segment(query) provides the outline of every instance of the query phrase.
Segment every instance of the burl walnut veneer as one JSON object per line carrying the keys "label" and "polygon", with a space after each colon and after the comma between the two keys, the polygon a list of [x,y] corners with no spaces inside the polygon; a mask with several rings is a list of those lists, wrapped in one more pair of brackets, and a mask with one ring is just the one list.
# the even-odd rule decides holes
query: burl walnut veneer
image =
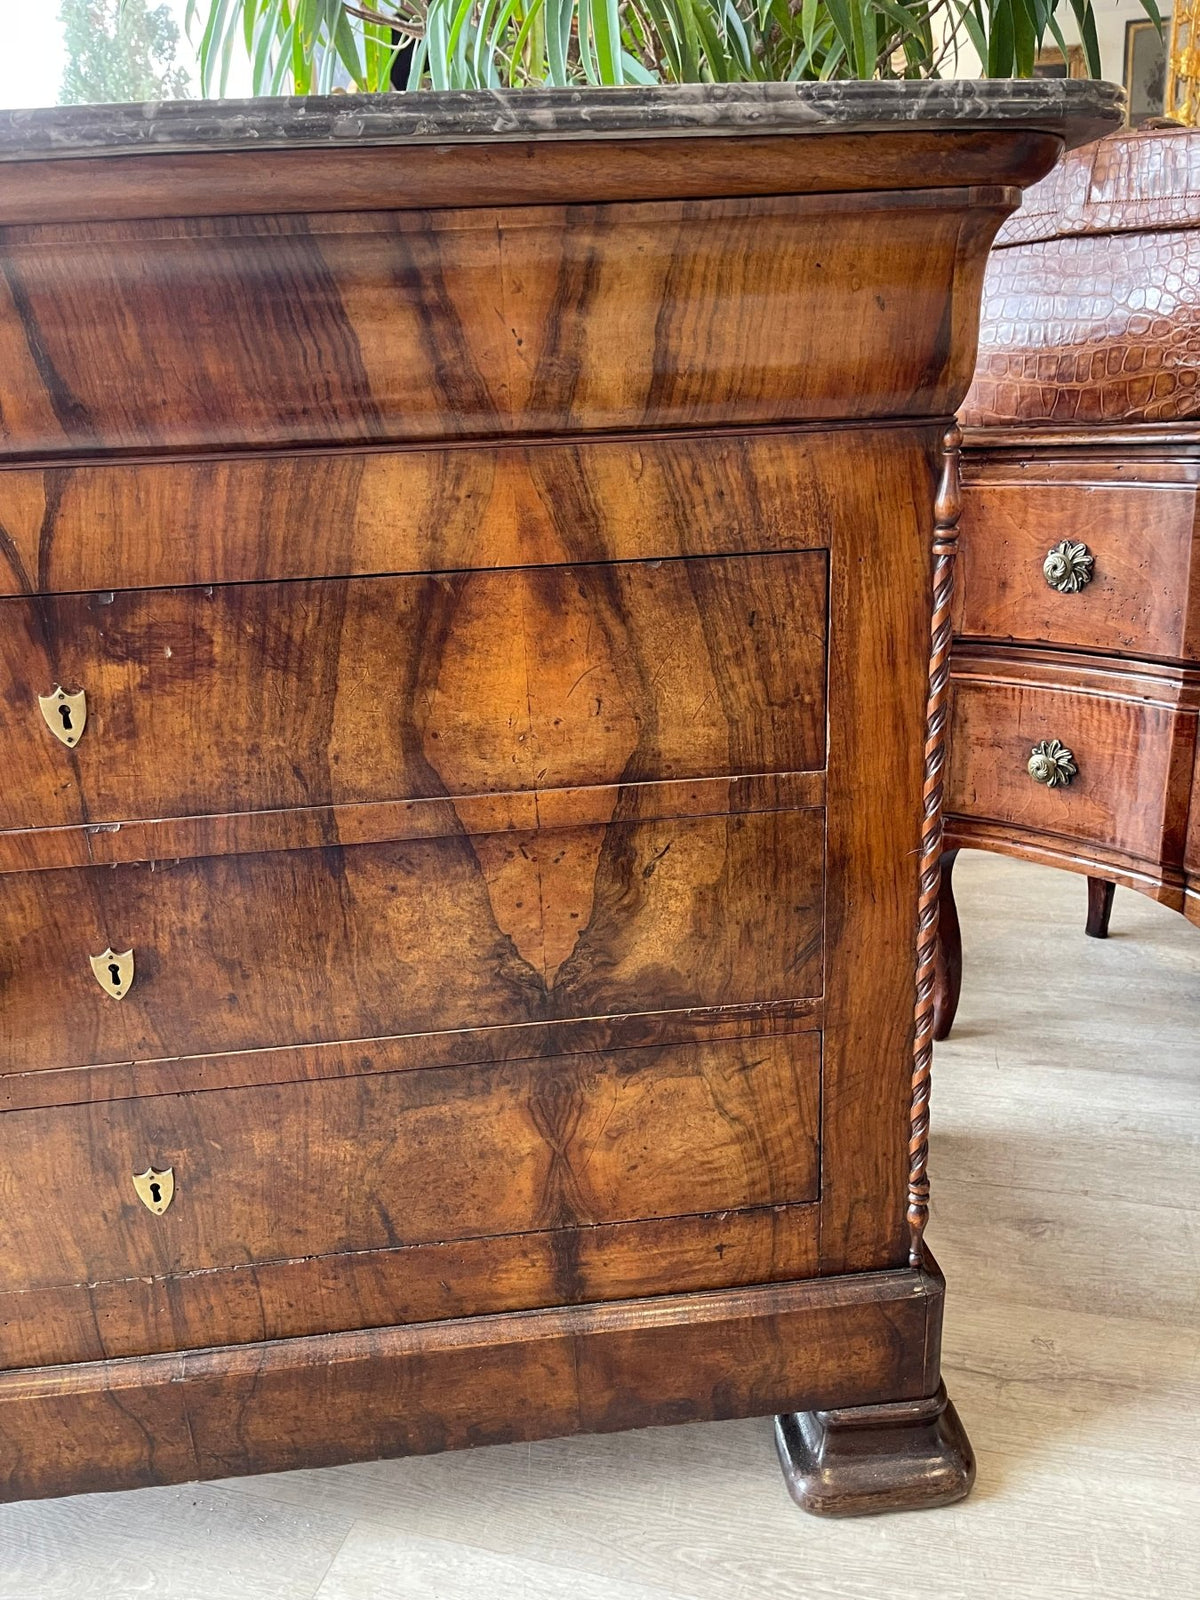
{"label": "burl walnut veneer", "polygon": [[1021,189],[1118,114],[1114,90],[1071,83],[821,86],[417,97],[13,114],[0,121],[0,984],[0,1182],[0,1479],[9,1498],[141,1485],[634,1425],[776,1412],[792,1490],[814,1510],[849,1512],[952,1500],[970,1486],[970,1449],[939,1385],[942,1280],[924,1250],[931,1009],[957,454],[951,419],[970,378],[985,254]]}
{"label": "burl walnut veneer", "polygon": [[1002,229],[986,277],[978,367],[964,409],[963,509],[952,665],[952,706],[936,1037],[951,1028],[962,982],[961,941],[950,873],[959,847],[986,847],[1088,875],[1087,933],[1105,937],[1115,882],[1136,888],[1200,923],[1200,271],[1200,131],[1165,128],[1117,133],[1069,156]]}

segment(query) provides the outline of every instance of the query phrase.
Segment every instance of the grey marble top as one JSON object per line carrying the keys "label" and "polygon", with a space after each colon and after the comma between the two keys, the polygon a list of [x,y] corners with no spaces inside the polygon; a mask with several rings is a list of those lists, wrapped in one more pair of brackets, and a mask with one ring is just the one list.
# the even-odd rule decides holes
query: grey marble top
{"label": "grey marble top", "polygon": [[448,143],[476,140],[584,139],[684,135],[758,135],[845,130],[883,131],[894,127],[993,126],[1011,123],[1062,130],[1071,146],[1099,136],[1120,122],[1124,93],[1112,84],[1088,80],[995,80],[976,80],[680,85],[646,88],[432,92],[88,106],[0,112],[0,161],[108,154],[377,144]]}

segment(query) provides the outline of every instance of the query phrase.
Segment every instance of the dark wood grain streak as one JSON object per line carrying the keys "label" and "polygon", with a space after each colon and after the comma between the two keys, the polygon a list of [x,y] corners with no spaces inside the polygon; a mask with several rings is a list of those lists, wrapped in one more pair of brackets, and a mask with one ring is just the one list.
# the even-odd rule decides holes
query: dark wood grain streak
{"label": "dark wood grain streak", "polygon": [[[0,1060],[19,1071],[445,1029],[816,996],[822,985],[823,816],[817,810],[441,839],[6,877],[3,964],[7,987],[0,1029]],[[95,983],[88,956],[133,947],[138,971],[128,997],[114,1002]]]}
{"label": "dark wood grain streak", "polygon": [[646,821],[824,806],[826,781],[822,772],[791,772],[713,778],[450,796],[162,819],[144,819],[0,831],[0,874],[93,865],[128,863],[460,836],[466,827],[483,834],[604,825],[614,819]]}
{"label": "dark wood grain streak", "polygon": [[699,427],[948,413],[966,388],[975,305],[955,290],[960,233],[969,226],[973,262],[1018,200],[1015,189],[970,189],[625,205],[382,212],[32,229],[0,236],[1,322],[11,330],[0,357],[23,404],[4,413],[0,456],[68,456],[104,450],[175,450],[450,439],[626,428]]}
{"label": "dark wood grain streak", "polygon": [[212,1345],[217,1332],[227,1345],[603,1300],[607,1301],[809,1278],[817,1272],[816,1205],[789,1205],[669,1219],[463,1240],[235,1266],[206,1271],[0,1293],[0,1325],[5,1329],[0,1368],[19,1368],[123,1358]]}
{"label": "dark wood grain streak", "polygon": [[238,456],[234,458],[0,468],[0,594],[65,593],[327,577],[467,571],[514,567],[820,549],[869,511],[894,466],[911,448],[908,425],[833,432],[790,430],[497,446],[492,444]]}
{"label": "dark wood grain streak", "polygon": [[[424,577],[318,581],[0,601],[0,751],[10,774],[0,801],[0,829],[356,804],[821,769],[824,765],[826,558],[808,554],[537,568]],[[89,722],[79,746],[69,750],[48,734],[36,701],[58,684],[87,689]]]}
{"label": "dark wood grain streak", "polygon": [[[0,1121],[0,1170],[15,1176],[42,1162],[57,1174],[53,1206],[24,1213],[13,1207],[0,1269],[0,1291],[175,1274],[306,1257],[815,1200],[819,1041],[813,1033],[793,1036],[344,1078],[7,1114]],[[130,1175],[148,1166],[173,1169],[179,1203],[155,1217],[138,1201]]]}
{"label": "dark wood grain streak", "polygon": [[916,1399],[935,1387],[936,1341],[928,1331],[940,1321],[942,1281],[924,1272],[897,1272],[354,1332],[0,1375],[0,1490],[7,1499],[53,1494],[69,1483],[80,1492],[374,1458],[633,1426],[804,1409],[821,1403],[861,1404],[880,1394]]}
{"label": "dark wood grain streak", "polygon": [[56,159],[49,175],[44,162],[0,162],[0,224],[103,222],[178,216],[181,191],[193,216],[241,215],[265,209],[275,214],[493,205],[501,193],[517,204],[662,200],[695,197],[906,189],[912,186],[915,159],[927,188],[993,182],[999,157],[1022,185],[1047,172],[1060,153],[1063,138],[1050,130],[944,129],[934,133],[908,132],[901,140],[876,133],[824,131],[816,162],[809,139],[745,136],[733,142],[685,136],[662,140],[608,138],[599,161],[594,146],[571,143],[508,143],[335,150],[262,150]]}
{"label": "dark wood grain streak", "polygon": [[470,1065],[733,1039],[768,1039],[820,1027],[825,1009],[820,999],[789,1000],[488,1027],[229,1052],[212,1055],[190,1055],[0,1073],[0,1111],[89,1104],[160,1095]]}

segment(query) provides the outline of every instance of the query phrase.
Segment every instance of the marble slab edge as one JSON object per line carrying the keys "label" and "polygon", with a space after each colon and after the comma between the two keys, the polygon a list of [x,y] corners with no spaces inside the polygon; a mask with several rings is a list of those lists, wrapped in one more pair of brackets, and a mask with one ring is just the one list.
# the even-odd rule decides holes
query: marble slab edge
{"label": "marble slab edge", "polygon": [[991,80],[734,84],[580,89],[482,90],[95,105],[0,112],[0,162],[126,154],[505,141],[580,140],[712,136],[763,136],[844,131],[875,132],[1020,125],[1057,131],[1071,148],[1110,131],[1123,119],[1124,93],[1118,86],[1095,80]]}

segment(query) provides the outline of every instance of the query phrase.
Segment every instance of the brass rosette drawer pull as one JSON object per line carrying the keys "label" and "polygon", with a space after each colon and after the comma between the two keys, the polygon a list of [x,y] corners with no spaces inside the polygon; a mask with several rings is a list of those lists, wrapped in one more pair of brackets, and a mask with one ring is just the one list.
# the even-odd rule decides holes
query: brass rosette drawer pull
{"label": "brass rosette drawer pull", "polygon": [[1043,572],[1048,586],[1064,594],[1078,593],[1091,581],[1094,575],[1094,558],[1085,543],[1068,540],[1062,540],[1047,553],[1043,565]]}
{"label": "brass rosette drawer pull", "polygon": [[1078,773],[1078,766],[1073,752],[1058,739],[1042,740],[1033,746],[1027,767],[1030,776],[1038,783],[1050,788],[1069,786]]}

